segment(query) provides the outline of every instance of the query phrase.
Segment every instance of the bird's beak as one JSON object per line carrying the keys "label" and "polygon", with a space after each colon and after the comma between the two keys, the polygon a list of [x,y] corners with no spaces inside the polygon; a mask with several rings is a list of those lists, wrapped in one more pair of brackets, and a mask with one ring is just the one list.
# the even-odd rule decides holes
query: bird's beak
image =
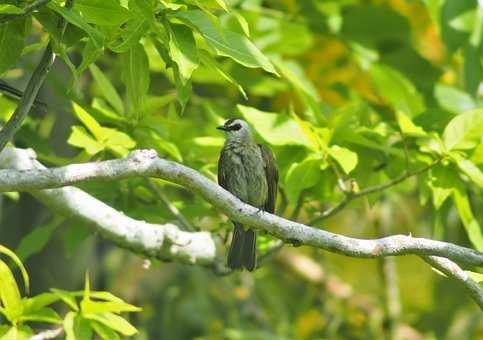
{"label": "bird's beak", "polygon": [[228,129],[223,125],[218,126],[216,129],[226,131],[228,131]]}

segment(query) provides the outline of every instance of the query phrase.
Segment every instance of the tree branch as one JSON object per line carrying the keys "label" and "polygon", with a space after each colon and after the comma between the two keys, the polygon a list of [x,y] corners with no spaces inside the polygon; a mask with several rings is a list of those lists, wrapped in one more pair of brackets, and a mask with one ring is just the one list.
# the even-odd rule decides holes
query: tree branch
{"label": "tree branch", "polygon": [[0,16],[0,24],[2,24],[18,18],[24,16],[31,14],[32,12],[49,3],[52,0],[37,0],[28,5],[23,9],[23,13],[15,14],[10,14],[2,16]]}
{"label": "tree branch", "polygon": [[[211,265],[215,259],[216,249],[214,240],[208,232],[198,232],[192,233],[183,231],[173,224],[152,224],[130,218],[77,188],[73,187],[35,191],[29,191],[37,199],[51,209],[65,216],[76,218],[92,226],[93,230],[98,232],[107,239],[112,241],[119,246],[147,256],[165,260],[175,260],[187,263],[206,265]],[[6,147],[0,154],[0,167],[9,167],[18,169],[17,174],[22,178],[32,172],[50,172],[35,159],[35,155],[32,150],[25,150]],[[76,176],[76,174],[68,171],[65,176]],[[23,170],[25,169],[38,169],[36,170]]]}
{"label": "tree branch", "polygon": [[[463,264],[479,266],[483,266],[483,254],[475,250],[444,242],[404,235],[396,235],[378,239],[366,240],[347,237],[288,220],[262,211],[244,203],[212,181],[190,168],[175,162],[159,158],[154,150],[139,150],[132,152],[126,158],[93,163],[75,164],[57,168],[47,169],[34,159],[31,151],[12,148],[8,148],[0,154],[0,166],[11,167],[23,170],[0,170],[0,192],[11,191],[29,191],[46,201],[54,200],[56,206],[62,206],[71,213],[77,209],[76,213],[81,216],[92,216],[101,211],[110,210],[103,215],[111,215],[118,212],[99,201],[94,202],[90,196],[76,188],[64,188],[65,191],[45,190],[37,191],[43,189],[60,187],[91,180],[101,180],[110,181],[139,176],[157,177],[180,185],[200,195],[215,207],[226,214],[230,219],[255,228],[267,231],[278,238],[299,245],[307,245],[354,257],[369,258],[408,254],[441,256]],[[106,227],[103,218],[95,218],[99,229],[108,229],[111,239],[119,239],[118,227],[113,225]],[[133,223],[134,227],[148,224],[125,217],[123,224]],[[65,202],[59,198],[68,199],[70,191],[79,197],[78,201],[69,200]],[[96,211],[79,211],[84,208],[85,202],[89,202],[88,208]],[[142,242],[135,238],[136,247],[142,247]],[[95,207],[96,203],[102,205],[102,209]],[[125,226],[132,231],[133,226]],[[143,234],[137,229],[136,234]]]}
{"label": "tree branch", "polygon": [[446,258],[433,256],[423,256],[422,259],[433,267],[437,269],[446,275],[450,278],[460,283],[468,292],[473,299],[483,311],[483,290],[479,283],[475,282],[468,273],[463,270],[455,263],[451,261]]}
{"label": "tree branch", "polygon": [[439,163],[442,160],[438,159],[428,165],[414,171],[408,171],[404,174],[383,184],[372,186],[356,192],[351,192],[345,191],[345,198],[333,207],[328,209],[317,216],[310,221],[309,220],[309,224],[316,224],[321,221],[337,213],[347,206],[350,202],[360,197],[365,196],[372,193],[383,191],[400,183],[404,181],[409,178],[416,176],[427,171]]}
{"label": "tree branch", "polygon": [[0,170],[0,192],[11,191],[27,191],[51,209],[67,216],[75,217],[89,224],[107,239],[112,241],[119,246],[150,257],[154,257],[164,260],[177,260],[182,262],[210,266],[215,269],[223,267],[216,257],[216,245],[213,237],[207,232],[186,232],[171,224],[157,225],[133,219],[119,212],[81,190],[74,187],[66,187],[58,189],[49,189],[90,180],[115,180],[138,176],[148,176],[161,178],[183,186],[200,195],[235,221],[268,231],[280,239],[307,245],[354,257],[373,258],[388,256],[415,254],[463,284],[483,310],[483,290],[454,263],[447,259],[465,264],[479,266],[483,266],[483,253],[449,243],[402,235],[397,235],[371,240],[356,239],[332,233],[287,220],[259,210],[242,202],[212,181],[192,169],[177,163],[158,158],[154,150],[136,150],[123,159],[73,165],[51,169],[47,169],[35,159],[35,153],[29,149],[6,148],[0,155],[0,167],[18,169]]}
{"label": "tree branch", "polygon": [[[55,59],[55,55],[53,49],[52,42],[49,42],[39,63],[35,69],[28,83],[24,94],[21,98],[17,107],[14,113],[0,131],[0,151],[2,151],[8,142],[13,139],[15,134],[30,111],[33,105],[39,91]],[[60,18],[58,23],[60,30],[60,39],[62,39],[67,23],[63,18]],[[66,0],[65,7],[70,8],[73,4],[73,0]]]}

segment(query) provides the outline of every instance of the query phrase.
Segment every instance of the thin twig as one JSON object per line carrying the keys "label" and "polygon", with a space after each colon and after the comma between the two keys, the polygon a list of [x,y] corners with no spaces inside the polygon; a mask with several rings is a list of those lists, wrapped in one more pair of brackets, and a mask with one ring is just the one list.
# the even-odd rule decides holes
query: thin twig
{"label": "thin twig", "polygon": [[[39,63],[33,73],[28,83],[24,94],[21,98],[17,107],[14,113],[8,121],[2,128],[0,132],[0,153],[9,141],[11,141],[30,111],[40,89],[55,59],[55,55],[53,49],[52,42],[49,42]],[[62,38],[68,23],[61,17],[58,24],[60,29],[60,40]],[[65,4],[66,9],[73,6],[73,0],[67,0]]]}
{"label": "thin twig", "polygon": [[339,188],[344,195],[346,195],[350,194],[350,190],[347,190],[343,177],[340,173],[339,169],[337,167],[331,160],[327,160],[329,165],[333,171],[337,178],[337,184]]}
{"label": "thin twig", "polygon": [[186,218],[166,196],[152,180],[148,178],[145,178],[147,184],[152,191],[156,196],[166,207],[170,212],[179,222],[184,230],[194,231],[198,231],[199,229],[193,226]]}
{"label": "thin twig", "polygon": [[402,182],[411,177],[418,175],[427,171],[439,163],[442,160],[438,159],[430,164],[419,169],[414,171],[408,172],[400,176],[385,183],[378,185],[372,186],[356,192],[349,192],[344,199],[334,206],[321,213],[312,220],[307,223],[311,224],[316,224],[325,219],[337,213],[347,206],[351,201],[360,197],[365,196],[372,193],[382,191],[398,184]]}
{"label": "thin twig", "polygon": [[9,14],[2,16],[0,16],[0,24],[2,24],[18,18],[24,16],[31,14],[32,12],[49,3],[52,0],[37,0],[28,5],[23,9],[23,13],[15,14]]}

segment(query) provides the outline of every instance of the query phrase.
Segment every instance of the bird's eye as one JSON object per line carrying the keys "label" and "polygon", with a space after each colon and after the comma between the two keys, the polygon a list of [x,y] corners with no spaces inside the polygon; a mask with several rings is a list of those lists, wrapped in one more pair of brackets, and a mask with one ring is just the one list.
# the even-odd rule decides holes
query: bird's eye
{"label": "bird's eye", "polygon": [[241,125],[238,123],[230,127],[230,130],[235,131],[237,131],[241,129]]}

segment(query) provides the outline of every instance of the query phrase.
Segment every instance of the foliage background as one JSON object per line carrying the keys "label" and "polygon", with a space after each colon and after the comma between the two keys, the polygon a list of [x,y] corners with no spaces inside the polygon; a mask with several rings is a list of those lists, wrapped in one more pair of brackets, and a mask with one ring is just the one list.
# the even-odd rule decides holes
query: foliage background
{"label": "foliage background", "polygon": [[[359,199],[335,216],[317,224],[333,232],[365,239],[400,233],[440,239],[481,250],[483,145],[482,90],[482,49],[483,9],[477,1],[463,0],[226,1],[230,11],[224,11],[222,1],[106,1],[103,9],[99,1],[76,0],[74,8],[86,20],[69,25],[62,44],[57,39],[55,48],[59,56],[39,96],[49,107],[35,109],[15,138],[15,146],[35,148],[41,161],[52,166],[124,156],[132,148],[154,148],[163,156],[187,164],[215,180],[217,159],[224,137],[214,128],[227,118],[244,116],[254,127],[260,141],[271,144],[276,154],[282,178],[278,214],[307,223],[344,197],[337,185],[337,176],[355,180],[359,189],[380,183],[445,156],[445,160],[433,170],[380,193]],[[220,276],[205,268],[154,261],[147,270],[142,259],[101,239],[77,221],[57,216],[29,196],[12,193],[1,196],[0,242],[17,251],[31,273],[33,294],[53,288],[80,289],[86,269],[90,271],[95,289],[111,291],[144,310],[130,318],[144,339],[189,339],[193,338],[246,339],[380,338],[388,332],[386,284],[381,261],[348,258],[307,248],[285,247],[254,274],[245,273]],[[395,260],[401,309],[400,332],[407,338],[474,338],[483,337],[483,317],[460,287],[440,276],[415,257],[399,257]],[[3,79],[22,89],[50,36],[56,39],[55,12],[62,13],[61,2],[54,2],[25,20],[18,19],[0,29],[9,45],[0,47],[0,70]],[[176,220],[141,178],[112,183],[98,182],[81,185],[83,189],[131,217],[162,223]],[[225,238],[231,227],[226,219],[197,196],[161,180],[155,184],[193,225]],[[474,127],[464,146],[450,148],[451,132],[444,132],[452,121],[451,130]],[[245,46],[245,34],[263,52],[252,61],[235,52]],[[7,120],[16,104],[5,96],[0,97],[0,117]],[[272,242],[268,236],[260,237],[259,250],[263,253]],[[217,33],[228,34],[226,46],[216,45]],[[474,108],[463,124],[453,118]]]}

